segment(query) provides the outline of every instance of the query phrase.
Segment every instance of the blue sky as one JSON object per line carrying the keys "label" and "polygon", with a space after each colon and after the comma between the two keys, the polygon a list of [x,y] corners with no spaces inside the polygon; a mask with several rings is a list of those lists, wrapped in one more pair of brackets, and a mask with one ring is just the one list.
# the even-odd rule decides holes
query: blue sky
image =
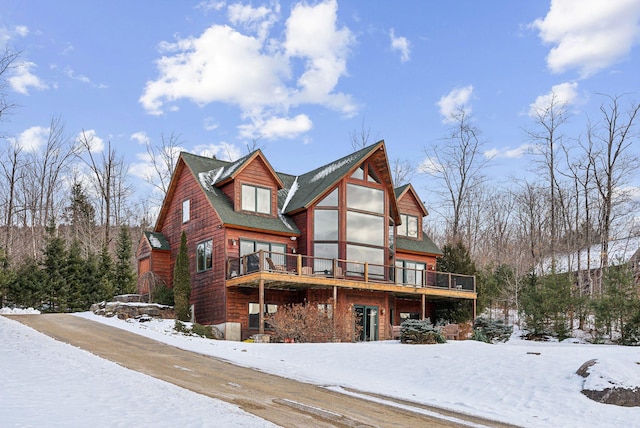
{"label": "blue sky", "polygon": [[[138,177],[148,171],[144,141],[159,146],[161,135],[178,134],[184,151],[234,158],[246,154],[246,143],[255,138],[276,170],[299,175],[351,152],[350,134],[363,128],[370,130],[370,143],[384,138],[390,158],[406,159],[418,165],[425,160],[425,149],[447,135],[447,112],[456,106],[468,109],[482,133],[492,176],[499,180],[524,174],[532,160],[525,153],[531,143],[523,130],[534,126],[528,111],[553,90],[571,106],[572,116],[564,133],[575,137],[584,132],[588,117],[596,118],[603,99],[598,93],[613,95],[629,94],[630,100],[637,100],[640,80],[640,2],[636,0],[474,1],[326,1],[322,2],[254,1],[113,1],[109,2],[4,0],[0,8],[0,42],[22,52],[19,65],[10,76],[7,96],[20,106],[0,124],[2,131],[24,146],[36,151],[52,116],[61,117],[67,133],[74,137],[84,130],[112,147],[130,163],[130,176],[141,194],[148,189]],[[419,176],[414,180],[419,194],[428,193],[429,177]]]}

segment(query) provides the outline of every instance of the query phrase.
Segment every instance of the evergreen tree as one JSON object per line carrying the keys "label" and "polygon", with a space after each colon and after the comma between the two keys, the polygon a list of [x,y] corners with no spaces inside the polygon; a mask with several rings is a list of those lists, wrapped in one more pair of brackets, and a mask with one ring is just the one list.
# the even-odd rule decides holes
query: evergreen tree
{"label": "evergreen tree", "polygon": [[42,303],[47,299],[44,286],[45,278],[44,272],[34,258],[27,258],[16,270],[15,274],[12,279],[7,285],[7,294],[6,299],[7,303],[23,308],[31,307],[37,309],[43,309]]}
{"label": "evergreen tree", "polygon": [[80,182],[77,181],[72,184],[70,202],[64,211],[64,217],[69,226],[71,240],[77,240],[80,246],[82,255],[86,257],[91,250],[92,252],[95,230],[95,210],[85,190]]}
{"label": "evergreen tree", "polygon": [[[476,275],[477,272],[475,264],[471,259],[469,251],[462,242],[458,241],[454,244],[446,244],[443,248],[443,255],[438,260],[438,271],[467,275]],[[473,308],[471,300],[457,300],[455,301],[443,301],[438,303],[435,308],[435,323],[452,322],[457,323],[467,321],[473,317]]]}
{"label": "evergreen tree", "polygon": [[6,297],[9,290],[9,286],[15,279],[15,272],[10,268],[8,260],[6,256],[4,249],[0,249],[0,307],[5,307]]}
{"label": "evergreen tree", "polygon": [[80,243],[75,239],[71,244],[69,249],[66,253],[66,257],[63,269],[63,276],[68,290],[67,301],[67,309],[73,312],[86,310],[84,291],[84,285],[88,279],[84,275],[84,268],[85,260],[82,259],[81,254]]}
{"label": "evergreen tree", "polygon": [[65,312],[67,308],[68,289],[64,277],[64,267],[66,255],[64,240],[57,235],[55,222],[52,219],[46,229],[47,233],[43,264],[45,277],[44,282],[45,291],[48,297],[48,305],[44,310],[52,312]]}
{"label": "evergreen tree", "polygon": [[98,272],[96,280],[98,281],[100,293],[103,295],[105,300],[110,300],[116,293],[114,283],[114,272],[113,261],[109,252],[107,246],[103,246],[100,255],[98,265]]}
{"label": "evergreen tree", "polygon": [[181,238],[181,242],[178,255],[175,263],[173,283],[175,310],[177,319],[183,321],[190,321],[190,297],[191,291],[190,274],[187,245],[187,240],[185,232],[183,230]]}
{"label": "evergreen tree", "polygon": [[132,255],[132,244],[128,227],[123,225],[120,229],[116,243],[116,258],[114,270],[114,280],[115,290],[117,294],[123,294],[134,293],[136,286],[136,278],[131,261]]}
{"label": "evergreen tree", "polygon": [[83,294],[82,305],[85,310],[89,309],[91,305],[109,299],[110,297],[100,273],[100,258],[94,253],[89,253],[84,265],[83,274],[85,280],[83,284]]}

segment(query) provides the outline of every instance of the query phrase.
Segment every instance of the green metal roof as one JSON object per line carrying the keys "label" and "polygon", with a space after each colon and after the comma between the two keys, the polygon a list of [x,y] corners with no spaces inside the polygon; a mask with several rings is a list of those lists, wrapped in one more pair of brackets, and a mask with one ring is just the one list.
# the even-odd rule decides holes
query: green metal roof
{"label": "green metal roof", "polygon": [[168,241],[163,234],[158,232],[144,231],[144,234],[146,238],[153,250],[171,250],[170,245]]}
{"label": "green metal roof", "polygon": [[[278,191],[278,217],[267,217],[235,211],[232,202],[216,185],[231,177],[256,155],[255,151],[233,162],[224,161],[183,152],[181,156],[224,224],[261,229],[267,231],[299,235],[300,231],[287,214],[309,207],[319,196],[336,185],[349,171],[354,170],[384,143],[379,142],[299,176],[276,172],[277,178],[283,183],[283,188]],[[443,252],[423,233],[423,240],[419,240],[397,237],[396,242],[397,249],[439,255]],[[395,197],[400,196],[409,184],[395,189]]]}
{"label": "green metal roof", "polygon": [[288,213],[307,207],[317,198],[323,193],[334,186],[351,170],[356,168],[372,153],[381,146],[382,142],[378,142],[314,170],[297,177],[279,174],[283,182],[288,183],[287,187],[291,196],[287,195],[287,202],[283,212]]}
{"label": "green metal roof", "polygon": [[228,162],[182,152],[181,157],[197,181],[224,224],[250,228],[255,228],[275,232],[299,235],[300,231],[288,217],[281,215],[274,217],[259,216],[247,213],[235,211],[231,200],[219,189],[214,185],[228,178],[251,159],[255,153],[251,153],[233,162]]}
{"label": "green metal roof", "polygon": [[402,250],[416,252],[427,253],[437,255],[443,255],[443,253],[433,241],[424,233],[422,233],[423,239],[419,240],[409,238],[401,237],[396,237],[396,246],[397,250]]}

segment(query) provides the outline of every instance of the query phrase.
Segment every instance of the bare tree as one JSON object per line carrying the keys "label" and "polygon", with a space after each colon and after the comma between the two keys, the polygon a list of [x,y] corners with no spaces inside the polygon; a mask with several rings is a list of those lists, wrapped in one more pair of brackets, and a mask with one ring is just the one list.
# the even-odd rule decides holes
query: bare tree
{"label": "bare tree", "polygon": [[624,187],[640,165],[640,159],[629,151],[634,141],[638,138],[637,123],[638,114],[640,110],[640,103],[631,103],[627,109],[623,110],[620,105],[621,96],[607,96],[608,104],[603,103],[600,108],[602,115],[602,122],[600,126],[596,125],[589,128],[588,133],[589,142],[600,149],[592,153],[592,161],[594,165],[594,176],[601,201],[599,218],[601,234],[601,265],[603,269],[609,267],[609,242],[612,237],[612,227],[616,214],[616,209],[629,202],[630,198]]}
{"label": "bare tree", "polygon": [[[105,152],[100,153],[98,158],[94,155],[95,145],[93,134],[87,134],[83,129],[82,134],[78,140],[80,147],[82,159],[89,168],[97,191],[100,196],[100,205],[101,223],[104,227],[103,242],[103,246],[108,246],[110,243],[110,231],[114,215],[114,197],[118,198],[126,170],[123,160],[117,156],[115,149],[112,148],[109,141]],[[116,226],[118,219],[116,217]],[[116,204],[115,208],[119,208]]]}
{"label": "bare tree", "polygon": [[534,129],[526,131],[530,139],[536,143],[537,149],[534,153],[541,158],[540,164],[548,176],[549,188],[550,217],[549,221],[550,229],[550,246],[552,271],[555,271],[556,257],[556,245],[558,238],[558,209],[557,202],[558,184],[556,175],[557,167],[557,153],[562,142],[562,135],[558,129],[568,120],[567,102],[561,100],[556,93],[552,93],[547,104],[533,108],[531,112],[534,122]]}
{"label": "bare tree", "polygon": [[349,138],[353,151],[355,152],[365,147],[370,144],[370,128],[365,128],[365,118],[363,117],[360,130],[355,129],[349,132]]}
{"label": "bare tree", "polygon": [[11,109],[15,107],[15,104],[7,99],[6,94],[7,82],[6,75],[12,68],[20,55],[20,52],[15,51],[6,46],[3,53],[0,56],[0,120]]}
{"label": "bare tree", "polygon": [[171,133],[167,139],[163,133],[161,136],[161,146],[154,146],[147,142],[146,149],[149,159],[155,173],[144,176],[144,179],[161,193],[163,199],[168,189],[170,180],[179,156],[181,144],[180,135]]}
{"label": "bare tree", "polygon": [[21,156],[22,148],[18,145],[12,144],[7,146],[7,150],[3,157],[5,158],[0,163],[2,167],[4,184],[6,185],[6,197],[3,205],[6,206],[5,219],[4,224],[5,228],[4,247],[7,258],[10,259],[13,245],[13,235],[16,198],[18,183],[22,178],[21,162],[22,160]]}
{"label": "bare tree", "polygon": [[397,158],[392,161],[391,166],[393,183],[396,188],[409,183],[415,174],[415,168],[412,163],[408,160],[402,160]]}
{"label": "bare tree", "polygon": [[47,140],[44,147],[36,149],[26,154],[25,162],[21,168],[23,176],[30,179],[20,180],[18,188],[20,192],[21,206],[16,214],[21,214],[23,225],[30,228],[31,251],[34,258],[38,257],[44,235],[44,229],[50,221],[57,217],[62,206],[63,199],[61,190],[64,183],[64,178],[75,152],[72,142],[66,134],[60,117],[51,119],[48,131]]}
{"label": "bare tree", "polygon": [[482,171],[488,160],[484,158],[482,152],[483,142],[480,138],[480,132],[464,109],[458,109],[452,115],[451,119],[453,123],[449,136],[445,138],[443,145],[434,145],[429,149],[425,149],[428,161],[420,166],[421,171],[433,176],[442,184],[436,192],[440,199],[451,210],[447,220],[451,240],[455,241],[461,238],[461,228],[464,207],[469,205],[475,190],[486,180]]}

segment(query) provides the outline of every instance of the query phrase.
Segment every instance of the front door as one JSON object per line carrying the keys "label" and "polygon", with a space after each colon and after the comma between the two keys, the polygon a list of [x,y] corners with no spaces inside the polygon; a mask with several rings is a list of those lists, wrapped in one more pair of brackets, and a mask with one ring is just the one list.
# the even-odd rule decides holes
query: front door
{"label": "front door", "polygon": [[360,329],[360,334],[359,341],[374,341],[378,340],[378,327],[379,323],[378,318],[378,306],[355,305],[354,307],[356,314],[356,322]]}

